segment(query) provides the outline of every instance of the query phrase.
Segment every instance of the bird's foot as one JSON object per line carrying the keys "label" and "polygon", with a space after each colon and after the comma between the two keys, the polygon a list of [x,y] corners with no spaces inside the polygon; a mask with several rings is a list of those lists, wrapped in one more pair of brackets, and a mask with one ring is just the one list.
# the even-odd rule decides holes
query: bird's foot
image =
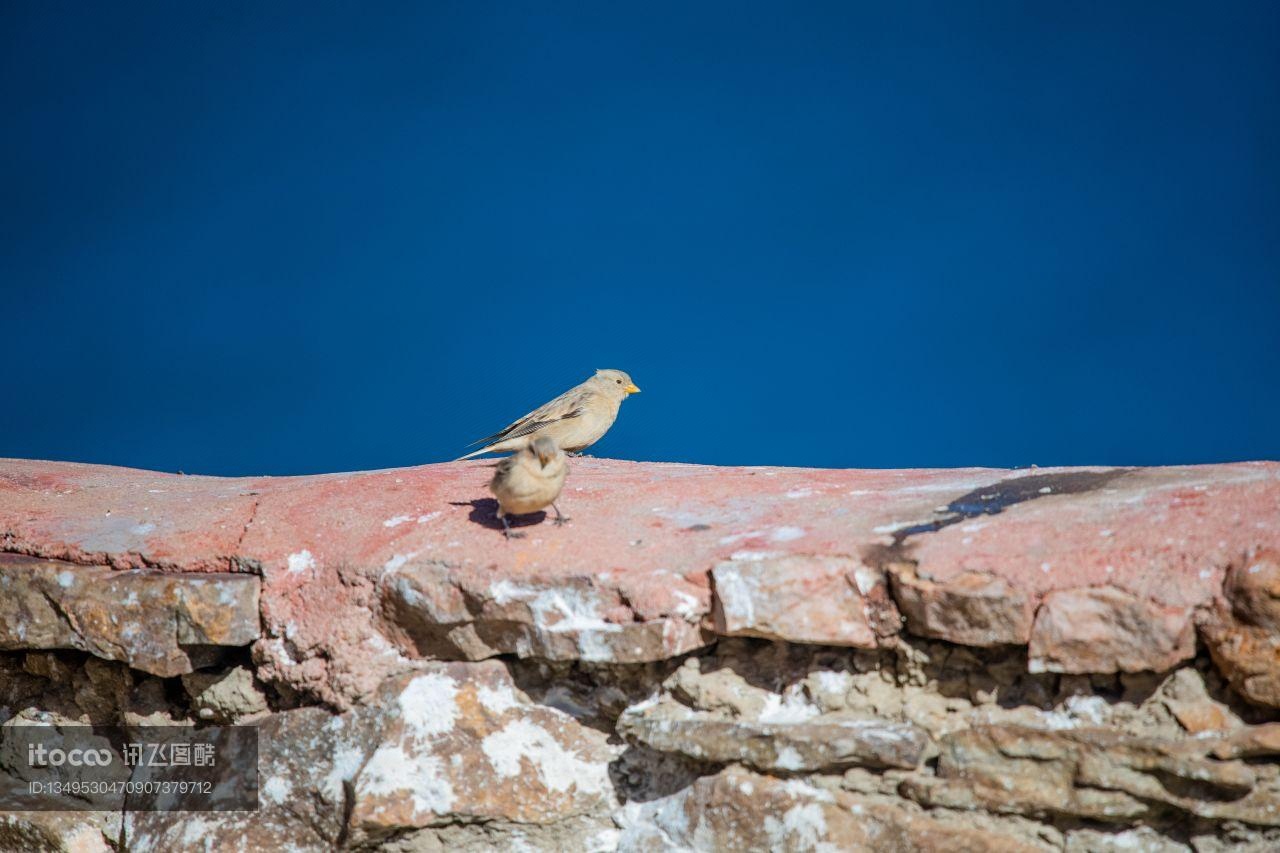
{"label": "bird's foot", "polygon": [[501,516],[500,519],[503,525],[504,535],[507,540],[513,539],[524,538],[526,534],[518,532],[513,532],[507,519],[505,516]]}
{"label": "bird's foot", "polygon": [[556,515],[553,523],[558,527],[562,526],[571,520],[569,517],[563,515],[556,505],[553,503],[552,505]]}

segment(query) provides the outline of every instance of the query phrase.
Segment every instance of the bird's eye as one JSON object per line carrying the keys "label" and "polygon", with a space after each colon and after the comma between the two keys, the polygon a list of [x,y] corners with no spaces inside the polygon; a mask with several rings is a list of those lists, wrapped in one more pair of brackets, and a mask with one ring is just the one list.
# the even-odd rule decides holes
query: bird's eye
{"label": "bird's eye", "polygon": [[618,384],[620,385],[622,384],[621,380],[615,380],[617,385]]}

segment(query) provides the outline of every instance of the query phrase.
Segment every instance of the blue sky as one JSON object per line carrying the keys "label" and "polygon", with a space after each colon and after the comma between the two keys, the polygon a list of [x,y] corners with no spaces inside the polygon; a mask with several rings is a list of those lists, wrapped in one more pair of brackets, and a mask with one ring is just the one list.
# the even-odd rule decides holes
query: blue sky
{"label": "blue sky", "polygon": [[1277,3],[394,4],[87,4],[16,2],[0,10],[0,273],[5,351],[0,456],[67,459],[217,474],[302,473],[440,462],[603,366],[627,369],[641,386],[596,452],[613,457],[718,463],[869,467],[1176,463],[1280,457],[1280,14]]}

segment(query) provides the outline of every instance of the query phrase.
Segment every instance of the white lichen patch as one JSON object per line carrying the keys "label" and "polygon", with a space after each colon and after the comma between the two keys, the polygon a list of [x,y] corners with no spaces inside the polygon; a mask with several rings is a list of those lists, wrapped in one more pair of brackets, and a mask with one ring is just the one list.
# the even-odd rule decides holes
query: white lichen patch
{"label": "white lichen patch", "polygon": [[504,580],[491,585],[488,592],[496,605],[523,604],[527,609],[535,637],[521,639],[517,645],[517,654],[528,654],[555,636],[573,642],[581,659],[592,661],[614,660],[617,656],[615,645],[624,626],[604,620],[600,615],[601,602],[595,591],[570,586],[556,587],[532,586]]}
{"label": "white lichen patch", "polygon": [[854,678],[849,672],[843,671],[819,670],[810,674],[821,691],[829,694],[844,695],[851,689],[854,683]]}
{"label": "white lichen patch", "polygon": [[525,600],[526,597],[537,594],[532,588],[503,579],[491,585],[489,591],[491,598],[497,605],[502,606],[517,601]]}
{"label": "white lichen patch", "polygon": [[454,679],[444,673],[427,673],[413,678],[396,699],[403,722],[410,733],[422,738],[434,737],[448,732],[453,729],[458,715],[456,700],[458,685]]}
{"label": "white lichen patch", "polygon": [[1073,695],[1065,699],[1060,709],[1041,713],[1041,718],[1047,728],[1055,730],[1072,729],[1084,726],[1096,726],[1108,723],[1112,712],[1111,705],[1105,698],[1095,695]]}
{"label": "white lichen patch", "polygon": [[830,792],[816,787],[800,779],[787,779],[782,786],[786,793],[793,798],[805,798],[824,803],[835,803],[835,798]]}
{"label": "white lichen patch", "polygon": [[[580,630],[576,639],[577,648],[581,659],[585,661],[611,661],[617,657],[614,646],[614,635],[621,631],[621,626],[612,625],[607,629],[592,629]],[[639,653],[638,648],[635,653]]]}
{"label": "white lichen patch", "polygon": [[279,664],[291,666],[298,666],[298,661],[293,658],[285,642],[282,638],[277,637],[266,640],[263,646],[267,652],[267,656]]}
{"label": "white lichen patch", "polygon": [[281,776],[272,776],[262,785],[262,793],[265,799],[277,805],[285,803],[292,794],[293,787],[290,781]]}
{"label": "white lichen patch", "polygon": [[509,778],[522,774],[522,762],[527,760],[536,773],[543,787],[548,791],[563,792],[574,789],[582,793],[598,794],[606,790],[609,784],[606,762],[587,761],[558,741],[550,732],[527,719],[518,719],[509,723],[502,729],[484,738],[481,747],[493,768],[502,777]]}
{"label": "white lichen patch", "polygon": [[387,528],[393,528],[410,521],[414,520],[414,516],[408,515],[398,515],[383,521],[383,526]]}
{"label": "white lichen patch", "polygon": [[[407,754],[400,745],[385,745],[378,748],[361,772],[355,786],[356,800],[367,802],[378,799],[408,797],[413,806],[415,823],[424,822],[430,817],[448,814],[455,801],[454,788],[444,772],[440,758],[430,753]],[[370,810],[376,814],[380,809],[375,802]]]}
{"label": "white lichen patch", "polygon": [[828,829],[822,805],[815,802],[794,805],[784,813],[781,821],[771,816],[766,817],[764,823],[765,831],[770,843],[770,849],[816,851],[823,853],[835,853],[836,847],[825,840]]}
{"label": "white lichen patch", "polygon": [[759,594],[759,577],[754,573],[745,574],[737,567],[731,564],[719,564],[714,570],[715,587],[717,598],[727,619],[735,622],[749,625],[754,624],[755,618],[754,598]]}
{"label": "white lichen patch", "polygon": [[676,598],[677,603],[674,609],[675,614],[691,622],[698,620],[704,612],[702,605],[696,597],[680,590],[672,589],[672,595]]}
{"label": "white lichen patch", "polygon": [[476,690],[477,697],[483,707],[492,713],[499,715],[519,706],[519,702],[511,686],[507,684],[500,684],[496,687],[491,687],[487,685],[480,685]]}
{"label": "white lichen patch", "polygon": [[779,750],[776,756],[776,765],[778,769],[794,771],[803,769],[805,765],[802,757],[794,747],[788,745]]}
{"label": "white lichen patch", "polygon": [[802,694],[801,685],[793,685],[784,694],[770,693],[765,697],[764,705],[758,717],[758,722],[777,723],[794,723],[806,721],[821,714],[821,709],[807,701]]}
{"label": "white lichen patch", "polygon": [[860,593],[865,596],[870,593],[883,582],[883,576],[880,572],[859,564],[854,571],[854,575],[855,583]]}
{"label": "white lichen patch", "polygon": [[335,751],[333,767],[323,780],[320,789],[323,796],[332,802],[341,802],[344,792],[344,784],[354,779],[364,762],[364,753],[362,749],[349,744],[339,744]]}
{"label": "white lichen patch", "polygon": [[490,586],[490,593],[495,603],[501,606],[517,602],[528,605],[535,627],[554,632],[589,631],[619,632],[622,626],[607,622],[599,616],[600,603],[597,597],[589,591],[567,587],[534,587],[503,580]]}

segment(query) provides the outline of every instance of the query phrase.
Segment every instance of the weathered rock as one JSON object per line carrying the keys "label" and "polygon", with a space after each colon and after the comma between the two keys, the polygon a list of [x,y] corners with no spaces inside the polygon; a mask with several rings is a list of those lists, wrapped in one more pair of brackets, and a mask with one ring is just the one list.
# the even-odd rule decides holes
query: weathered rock
{"label": "weathered rock", "polygon": [[1215,740],[1211,752],[1216,757],[1225,759],[1232,758],[1251,758],[1263,756],[1280,755],[1280,723],[1269,723],[1260,725],[1238,728]]}
{"label": "weathered rock", "polygon": [[73,669],[54,652],[28,652],[23,659],[23,670],[32,675],[60,684],[70,684],[74,673]]}
{"label": "weathered rock", "polygon": [[1201,619],[1200,630],[1218,667],[1237,691],[1251,702],[1280,708],[1280,550],[1262,549],[1235,563],[1228,570],[1224,591],[1226,602],[1217,602]]}
{"label": "weathered rock", "polygon": [[[902,794],[928,807],[978,810],[1043,818],[1063,815],[1110,822],[1131,823],[1150,814],[1147,805],[1124,792],[1074,787],[1075,751],[1058,734],[998,727],[962,731],[942,740],[937,777],[922,775],[903,781]],[[1021,738],[1030,741],[1030,747],[1015,743]]]}
{"label": "weathered rock", "polygon": [[949,820],[902,803],[822,789],[799,780],[785,781],[731,767],[714,776],[704,777],[680,793],[651,803],[629,807],[624,816],[619,851],[718,850],[873,851],[877,853],[905,853],[926,850],[1036,851],[1053,849],[1048,845],[997,825],[995,821]]}
{"label": "weathered rock", "polygon": [[1244,724],[1227,705],[1214,700],[1209,696],[1200,673],[1193,668],[1187,667],[1176,671],[1163,686],[1162,703],[1185,729],[1192,734],[1207,732],[1221,732],[1240,727]]}
{"label": "weathered rock", "polygon": [[578,816],[547,825],[498,821],[470,824],[454,824],[416,830],[397,837],[380,848],[390,853],[493,853],[497,851],[519,851],[523,853],[605,853],[616,849],[619,832],[611,821]]}
{"label": "weathered rock", "polygon": [[826,556],[790,556],[773,559],[754,559],[720,562],[712,571],[716,592],[714,616],[717,633],[728,636],[752,636],[797,642],[873,648],[878,645],[877,629],[885,625],[889,634],[897,631],[897,611],[888,597],[882,574],[851,558]]}
{"label": "weathered rock", "polygon": [[[1280,768],[1215,757],[1214,750],[1248,749],[1240,746],[1249,735],[1239,734],[1223,739],[1204,737],[1176,741],[1127,735],[1112,729],[1074,729],[1050,731],[1013,726],[983,726],[955,733],[943,739],[936,777],[915,777],[903,785],[904,793],[923,804],[936,807],[971,808],[1032,816],[1056,815],[1125,823],[1168,809],[1214,820],[1232,820],[1263,826],[1280,826]],[[1262,744],[1252,744],[1254,748],[1267,749],[1265,735]]]}
{"label": "weathered rock", "polygon": [[1142,853],[1191,853],[1192,848],[1184,844],[1171,840],[1147,826],[1118,832],[1108,832],[1091,829],[1074,830],[1067,834],[1065,852],[1070,853],[1128,853],[1128,851],[1142,851]]}
{"label": "weathered rock", "polygon": [[1245,559],[1232,565],[1227,573],[1224,586],[1224,592],[1236,617],[1249,624],[1264,628],[1280,629],[1280,551],[1266,548],[1250,555]]}
{"label": "weathered rock", "polygon": [[90,657],[86,659],[82,669],[74,673],[72,679],[75,703],[90,719],[102,723],[117,721],[129,704],[134,685],[134,671],[117,662]]}
{"label": "weathered rock", "polygon": [[127,812],[124,831],[131,850],[295,850],[301,853],[318,853],[339,848],[346,831],[344,819],[348,784],[377,744],[377,729],[352,726],[350,720],[317,708],[305,708],[274,714],[259,724],[258,810],[253,812]]}
{"label": "weathered rock", "polygon": [[1280,848],[1280,830],[1259,831],[1239,824],[1231,825],[1214,826],[1212,833],[1202,833],[1191,838],[1192,848],[1197,853],[1271,853]]}
{"label": "weathered rock", "polygon": [[243,666],[232,668],[223,672],[210,673],[202,672],[182,675],[182,683],[191,700],[192,706],[200,719],[223,723],[241,722],[258,717],[269,710],[267,698],[255,681],[252,671]]}
{"label": "weathered rock", "polygon": [[1274,629],[1258,627],[1237,622],[1228,615],[1222,614],[1200,623],[1201,632],[1217,666],[1230,683],[1244,698],[1256,704],[1280,708],[1280,636]]}
{"label": "weathered rock", "polygon": [[425,672],[396,679],[382,689],[378,706],[397,709],[383,720],[380,710],[354,712],[359,721],[379,720],[384,724],[377,747],[354,778],[350,822],[353,840],[380,838],[402,829],[466,820],[507,820],[521,822],[549,823],[607,806],[611,792],[606,766],[618,753],[606,745],[603,734],[584,728],[565,714],[521,700],[501,663],[439,665]]}
{"label": "weathered rock", "polygon": [[175,574],[144,570],[116,570],[0,555],[0,649],[78,649],[165,677],[192,671],[193,666],[186,645],[246,646],[259,636],[258,577],[232,574]]}
{"label": "weathered rock", "polygon": [[11,811],[0,813],[0,850],[28,853],[108,853],[117,849],[121,834],[121,817],[119,813],[108,812]]}
{"label": "weathered rock", "polygon": [[[1015,594],[1026,597],[1033,609],[1057,591],[1114,589],[1131,595],[1140,605],[1119,610],[1157,621],[1154,631],[1138,630],[1124,618],[1114,623],[1114,635],[1105,619],[1093,618],[1119,604],[1076,596],[1057,603],[1060,619],[1053,634],[1067,642],[1055,645],[1045,663],[1060,672],[1085,672],[1112,661],[1116,667],[1164,668],[1186,648],[1182,643],[1182,614],[1207,605],[1220,595],[1224,569],[1246,550],[1280,546],[1280,478],[1273,463],[1253,463],[1209,468],[1085,469],[1044,469],[1009,477],[961,496],[940,495],[938,510],[892,529],[895,540],[886,561],[913,564],[916,576],[945,590],[960,577],[973,574],[1004,579]],[[972,623],[960,615],[929,630],[936,637],[962,643],[983,635],[990,613],[980,609]],[[1073,642],[1065,607],[1078,602],[1085,608],[1079,618],[1090,623],[1095,642]],[[899,602],[910,620],[911,601]],[[916,596],[939,594],[935,587]],[[1113,652],[1094,653],[1094,645]]]}
{"label": "weathered rock", "polygon": [[965,572],[944,583],[936,583],[920,578],[912,564],[900,563],[889,566],[889,575],[892,580],[894,596],[911,632],[919,636],[940,639],[971,646],[988,647],[1006,644],[1026,644],[1030,638],[1033,612],[1030,600],[1025,593],[1011,586],[1005,578],[981,572]]}
{"label": "weathered rock", "polygon": [[[717,648],[717,654],[705,657],[697,656],[688,658],[663,685],[668,693],[694,709],[717,713],[726,718],[758,719],[772,703],[777,703],[775,711],[783,706],[785,700],[765,688],[750,684],[743,675],[725,663],[719,654],[724,648]],[[797,710],[796,716],[802,718],[820,713],[820,709],[805,704],[804,710]]]}
{"label": "weathered rock", "polygon": [[1170,607],[1146,600],[1112,587],[1067,590],[1050,593],[1036,614],[1029,645],[1029,668],[1033,672],[1093,673],[1132,672],[1145,670],[1164,671],[1195,654],[1195,632],[1191,607]]}
{"label": "weathered rock", "polygon": [[583,727],[567,715],[526,701],[499,662],[432,664],[383,684],[376,702],[338,716],[314,707],[272,714],[261,726],[259,773],[259,813],[130,814],[126,833],[140,849],[183,849],[183,840],[210,833],[244,840],[246,850],[294,846],[303,850],[329,850],[342,845],[371,845],[412,830],[461,822],[501,822],[548,825],[596,812],[603,818],[613,803],[607,767],[617,754],[602,733]]}
{"label": "weathered rock", "polygon": [[720,763],[741,762],[761,770],[809,771],[858,765],[882,767],[915,768],[933,745],[928,735],[912,724],[826,715],[788,722],[729,720],[693,711],[672,701],[633,708],[618,719],[618,733],[658,751],[680,753],[701,761]]}
{"label": "weathered rock", "polygon": [[629,663],[668,659],[702,647],[711,641],[698,625],[707,609],[708,591],[673,576],[667,580],[667,596],[677,596],[678,611],[646,620],[616,586],[601,583],[599,578],[581,577],[550,581],[516,581],[476,572],[461,571],[445,565],[408,563],[385,575],[380,585],[388,621],[408,638],[418,655],[476,660],[503,654],[559,660]]}

